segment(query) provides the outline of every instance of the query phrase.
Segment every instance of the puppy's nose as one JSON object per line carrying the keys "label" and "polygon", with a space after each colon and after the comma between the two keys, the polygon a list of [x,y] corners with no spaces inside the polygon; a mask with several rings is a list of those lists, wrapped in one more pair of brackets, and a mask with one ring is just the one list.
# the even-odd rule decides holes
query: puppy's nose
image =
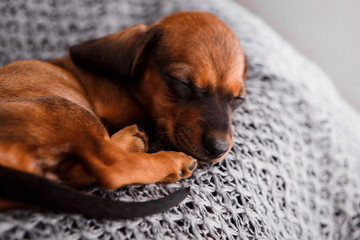
{"label": "puppy's nose", "polygon": [[229,141],[228,141],[224,139],[208,137],[204,137],[203,142],[203,144],[206,150],[206,153],[207,157],[214,159],[218,158],[222,156],[228,151],[229,145]]}

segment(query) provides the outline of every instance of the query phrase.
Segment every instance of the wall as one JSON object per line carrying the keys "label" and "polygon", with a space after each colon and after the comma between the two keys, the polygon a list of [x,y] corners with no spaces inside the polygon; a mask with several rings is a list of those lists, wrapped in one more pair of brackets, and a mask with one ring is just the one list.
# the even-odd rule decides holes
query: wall
{"label": "wall", "polygon": [[360,111],[360,1],[354,0],[341,1],[335,0],[304,0],[300,1],[268,0],[236,0],[241,4],[252,12],[261,17],[287,40],[306,56],[322,68],[331,78],[344,98]]}

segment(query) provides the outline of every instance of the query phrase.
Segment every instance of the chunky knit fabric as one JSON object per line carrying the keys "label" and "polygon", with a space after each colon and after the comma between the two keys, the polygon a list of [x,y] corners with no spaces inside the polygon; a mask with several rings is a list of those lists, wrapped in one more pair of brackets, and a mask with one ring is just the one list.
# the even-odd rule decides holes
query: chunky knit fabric
{"label": "chunky knit fabric", "polygon": [[[0,239],[205,239],[360,239],[360,191],[359,187],[360,135],[360,118],[339,96],[325,74],[298,53],[260,20],[234,2],[226,0],[128,0],[120,1],[80,0],[76,1],[64,0],[29,0],[25,1],[0,0],[0,65],[19,59],[45,59],[63,56],[70,45],[117,31],[125,27],[139,23],[149,24],[162,17],[179,10],[201,9],[214,13],[232,28],[241,41],[249,60],[250,68],[247,84],[248,92],[247,101],[234,113],[233,124],[235,139],[234,148],[225,160],[218,164],[200,166],[191,178],[172,184],[133,185],[113,191],[105,191],[95,187],[89,189],[91,193],[115,200],[136,201],[158,198],[182,186],[191,186],[191,194],[180,205],[165,213],[129,221],[96,221],[73,215],[43,213],[35,210],[13,210],[0,214]],[[338,64],[346,64],[345,60]]]}

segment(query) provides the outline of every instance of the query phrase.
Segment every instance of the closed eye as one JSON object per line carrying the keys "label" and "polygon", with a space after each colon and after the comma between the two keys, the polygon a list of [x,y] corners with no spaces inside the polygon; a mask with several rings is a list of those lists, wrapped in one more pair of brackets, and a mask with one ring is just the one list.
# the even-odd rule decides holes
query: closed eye
{"label": "closed eye", "polygon": [[165,82],[175,96],[184,100],[190,97],[192,93],[193,89],[191,85],[182,80],[181,80],[176,77],[169,75],[168,74],[165,78]]}
{"label": "closed eye", "polygon": [[231,103],[234,108],[235,108],[237,107],[245,101],[245,97],[240,96],[238,97],[234,97],[233,96],[232,101]]}

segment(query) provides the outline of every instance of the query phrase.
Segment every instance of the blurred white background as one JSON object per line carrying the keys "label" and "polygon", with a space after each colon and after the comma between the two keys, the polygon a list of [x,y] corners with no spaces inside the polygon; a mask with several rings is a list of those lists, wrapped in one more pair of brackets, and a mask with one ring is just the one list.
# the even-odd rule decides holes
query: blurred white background
{"label": "blurred white background", "polygon": [[304,0],[300,1],[268,0],[236,0],[241,4],[252,12],[261,17],[297,49],[323,69],[332,80],[343,97],[351,104],[360,111],[360,1],[356,0],[348,0],[344,1],[336,0]]}

